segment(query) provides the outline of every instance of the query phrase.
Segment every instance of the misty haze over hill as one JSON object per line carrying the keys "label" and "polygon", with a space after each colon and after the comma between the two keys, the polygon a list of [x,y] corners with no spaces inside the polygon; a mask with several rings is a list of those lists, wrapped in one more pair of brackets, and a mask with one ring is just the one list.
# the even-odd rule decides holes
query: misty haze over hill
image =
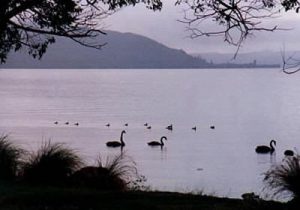
{"label": "misty haze over hill", "polygon": [[[58,38],[55,44],[49,46],[47,51],[41,60],[34,59],[25,52],[10,53],[5,64],[0,65],[0,68],[22,68],[33,69],[31,68],[49,69],[53,68],[60,69],[101,69],[105,68],[116,69],[141,69],[186,68],[246,68],[269,67],[275,67],[275,64],[279,64],[277,57],[272,55],[269,60],[265,59],[260,62],[259,58],[263,58],[263,56],[258,56],[255,54],[239,55],[240,62],[230,60],[233,56],[230,54],[208,54],[188,55],[184,50],[173,49],[146,37],[130,33],[123,33],[111,31],[107,31],[107,35],[99,38],[99,43],[108,43],[100,50],[81,46],[73,41],[65,38]],[[268,63],[271,66],[263,66]]]}
{"label": "misty haze over hill", "polygon": [[[222,64],[230,62],[230,63],[234,63],[238,64],[247,63],[253,62],[255,59],[257,64],[266,65],[277,64],[281,64],[282,62],[282,57],[281,52],[271,51],[258,51],[260,52],[242,53],[238,53],[237,57],[234,60],[234,54],[226,53],[203,53],[193,54],[194,57],[200,56],[204,59],[215,64]],[[300,59],[300,51],[296,52],[286,52],[286,57],[292,55],[296,58]]]}

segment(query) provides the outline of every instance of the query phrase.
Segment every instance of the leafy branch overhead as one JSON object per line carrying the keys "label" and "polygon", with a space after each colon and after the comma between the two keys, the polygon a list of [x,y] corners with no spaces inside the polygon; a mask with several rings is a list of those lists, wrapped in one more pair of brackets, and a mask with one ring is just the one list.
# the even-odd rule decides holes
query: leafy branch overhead
{"label": "leafy branch overhead", "polygon": [[157,0],[68,0],[2,0],[0,10],[0,62],[5,62],[8,53],[12,50],[17,51],[24,47],[34,58],[41,58],[46,51],[48,45],[55,42],[55,36],[67,37],[80,44],[89,47],[93,47],[98,49],[102,47],[103,43],[98,43],[94,38],[101,34],[105,34],[101,29],[101,20],[113,13],[117,10],[125,6],[133,6],[138,3],[142,3],[152,10],[157,10],[161,9],[162,5],[161,1]]}

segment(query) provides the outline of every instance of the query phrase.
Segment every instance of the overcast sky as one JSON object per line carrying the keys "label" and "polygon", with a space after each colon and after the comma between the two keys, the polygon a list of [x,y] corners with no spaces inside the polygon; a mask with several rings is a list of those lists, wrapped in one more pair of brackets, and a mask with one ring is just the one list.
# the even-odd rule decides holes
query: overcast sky
{"label": "overcast sky", "polygon": [[[124,8],[105,20],[105,29],[114,30],[122,32],[131,32],[146,36],[166,45],[173,48],[182,49],[189,53],[217,52],[222,53],[226,52],[233,53],[235,52],[236,48],[224,43],[222,38],[204,37],[200,37],[196,39],[190,39],[189,34],[186,30],[186,25],[185,25],[177,21],[183,17],[182,9],[174,6],[175,0],[164,1],[163,11],[155,12],[148,10],[142,5]],[[280,51],[284,45],[286,50],[300,50],[300,14],[295,14],[294,12],[290,12],[283,17],[272,20],[272,23],[281,27],[288,28],[293,28],[293,30],[286,31],[268,32],[259,32],[247,40],[243,45],[241,52],[248,52],[269,50],[274,51]],[[210,26],[204,26],[209,28]]]}

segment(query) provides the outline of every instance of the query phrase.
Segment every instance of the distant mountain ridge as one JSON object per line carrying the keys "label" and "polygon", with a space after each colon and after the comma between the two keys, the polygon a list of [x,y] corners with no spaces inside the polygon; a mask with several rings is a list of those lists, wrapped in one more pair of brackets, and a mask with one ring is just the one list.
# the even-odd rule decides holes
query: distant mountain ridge
{"label": "distant mountain ridge", "polygon": [[108,36],[102,36],[99,40],[100,43],[107,43],[102,50],[98,50],[91,48],[84,47],[72,41],[65,38],[57,38],[57,42],[49,47],[48,50],[41,60],[35,60],[25,53],[14,53],[10,54],[6,64],[0,66],[0,68],[70,68],[101,68],[168,68],[202,68],[210,66],[204,59],[193,57],[182,50],[172,49],[146,37],[130,33],[123,33],[111,31],[107,31]]}
{"label": "distant mountain ridge", "polygon": [[226,63],[220,64],[215,64],[211,62],[208,62],[200,56],[193,56],[188,54],[184,51],[170,48],[152,39],[139,35],[131,33],[124,33],[113,31],[107,31],[107,35],[99,37],[99,43],[107,43],[102,50],[97,50],[92,48],[84,47],[75,42],[65,38],[57,38],[56,43],[52,45],[50,45],[46,53],[41,60],[34,59],[25,52],[10,53],[6,63],[0,65],[0,68],[26,68],[31,69],[35,68],[46,69],[50,69],[54,68],[59,69],[144,69],[158,69],[171,68],[175,69],[182,68],[247,68],[268,67],[272,67],[275,65],[257,65],[257,63],[252,61],[250,62],[239,64]]}

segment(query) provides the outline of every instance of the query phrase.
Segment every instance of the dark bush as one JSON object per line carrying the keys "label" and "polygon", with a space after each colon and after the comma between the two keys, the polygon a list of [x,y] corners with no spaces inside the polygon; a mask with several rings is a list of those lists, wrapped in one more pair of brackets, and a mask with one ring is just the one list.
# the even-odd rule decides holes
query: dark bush
{"label": "dark bush", "polygon": [[9,140],[7,135],[0,137],[0,180],[10,181],[15,179],[17,175],[18,170],[21,164],[21,158],[23,151],[11,142]]}
{"label": "dark bush", "polygon": [[129,187],[130,180],[137,176],[137,171],[134,162],[126,156],[121,154],[121,155],[115,157],[111,159],[108,158],[104,164],[100,158],[99,158],[97,166],[89,166],[82,168],[74,173],[72,176],[72,183],[76,186],[93,188],[101,190],[121,190],[119,191],[127,190]]}
{"label": "dark bush", "polygon": [[80,168],[82,164],[81,158],[77,155],[75,151],[67,147],[63,144],[59,143],[52,143],[49,141],[44,143],[40,149],[36,152],[30,153],[28,159],[23,166],[22,175],[22,181],[32,184],[47,185],[63,185],[67,183],[69,177],[72,173]]}
{"label": "dark bush", "polygon": [[298,155],[296,156],[290,157],[286,157],[281,164],[274,167],[269,170],[265,175],[265,176],[264,180],[267,185],[267,186],[271,191],[274,196],[280,195],[285,195],[286,193],[294,195],[293,196],[295,201],[299,201],[300,197],[300,156]]}

